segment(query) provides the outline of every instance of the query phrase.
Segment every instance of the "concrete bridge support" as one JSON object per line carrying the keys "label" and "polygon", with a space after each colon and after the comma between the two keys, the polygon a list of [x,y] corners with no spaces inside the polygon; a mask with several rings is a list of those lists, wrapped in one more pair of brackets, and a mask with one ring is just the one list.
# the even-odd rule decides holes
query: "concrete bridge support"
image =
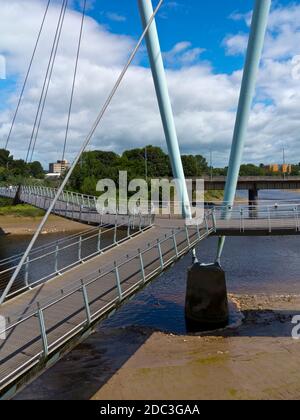
{"label": "concrete bridge support", "polygon": [[187,327],[191,331],[215,329],[224,327],[228,324],[229,316],[226,281],[225,273],[218,263],[207,265],[196,263],[189,269],[187,283],[185,311]]}

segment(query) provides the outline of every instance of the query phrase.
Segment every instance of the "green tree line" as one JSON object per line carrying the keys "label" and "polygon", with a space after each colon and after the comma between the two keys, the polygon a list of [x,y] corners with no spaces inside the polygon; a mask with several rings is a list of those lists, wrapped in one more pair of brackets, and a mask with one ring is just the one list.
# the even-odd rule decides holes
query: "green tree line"
{"label": "green tree line", "polygon": [[24,179],[28,179],[32,178],[37,179],[44,179],[45,175],[43,168],[40,162],[36,161],[28,163],[21,159],[16,159],[11,155],[9,151],[4,149],[0,149],[0,183],[8,183],[12,184],[24,182]]}

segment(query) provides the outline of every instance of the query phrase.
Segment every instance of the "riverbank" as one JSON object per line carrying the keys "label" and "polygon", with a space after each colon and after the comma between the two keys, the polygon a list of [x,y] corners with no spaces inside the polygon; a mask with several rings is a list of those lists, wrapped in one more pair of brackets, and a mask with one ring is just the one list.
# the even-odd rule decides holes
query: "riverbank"
{"label": "riverbank", "polygon": [[[36,217],[31,217],[12,215],[0,215],[0,235],[32,235],[35,231],[42,219],[42,216]],[[42,234],[70,232],[82,231],[88,228],[86,225],[62,218],[57,216],[51,215],[48,220],[42,232]]]}
{"label": "riverbank", "polygon": [[236,329],[226,329],[216,333],[199,336],[177,336],[154,332],[147,340],[110,380],[97,392],[93,395],[92,399],[104,400],[118,399],[214,399],[300,399],[300,373],[299,368],[300,342],[291,338],[291,331],[294,326],[291,322],[294,315],[300,314],[300,296],[252,296],[244,295],[233,297],[243,312],[244,322]]}
{"label": "riverbank", "polygon": [[300,342],[291,338],[291,331],[294,326],[291,322],[294,315],[300,314],[300,296],[284,296],[246,295],[230,295],[244,319],[240,324],[220,331],[198,335],[177,335],[164,333],[141,327],[111,328],[98,327],[96,332],[72,351],[18,395],[16,399],[54,399],[135,400],[144,399],[148,400],[225,399],[300,399],[300,373],[299,368]]}

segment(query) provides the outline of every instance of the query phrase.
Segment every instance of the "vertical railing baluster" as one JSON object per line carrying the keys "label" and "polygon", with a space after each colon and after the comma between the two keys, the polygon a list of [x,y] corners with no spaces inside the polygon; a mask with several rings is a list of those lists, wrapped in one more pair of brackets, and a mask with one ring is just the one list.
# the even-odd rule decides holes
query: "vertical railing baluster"
{"label": "vertical railing baluster", "polygon": [[185,226],[186,234],[186,235],[188,246],[189,249],[191,245],[190,243],[190,240],[188,228],[189,227]]}
{"label": "vertical railing baluster", "polygon": [[118,243],[117,242],[117,236],[118,220],[118,215],[116,214],[115,220],[114,235],[114,244]]}
{"label": "vertical railing baluster", "polygon": [[159,240],[159,239],[157,240],[158,244],[157,243],[159,255],[161,268],[163,271],[164,267],[163,255],[162,253],[161,244]]}
{"label": "vertical railing baluster", "polygon": [[128,220],[127,224],[128,222],[127,229],[127,237],[130,237],[130,225],[131,223],[130,216],[128,216]]}
{"label": "vertical railing baluster", "polygon": [[101,236],[102,232],[100,228],[99,229],[97,243],[97,249],[99,253],[101,250]]}
{"label": "vertical railing baluster", "polygon": [[82,236],[79,237],[78,246],[78,260],[81,261],[82,261]]}
{"label": "vertical railing baluster", "polygon": [[178,259],[178,251],[176,239],[176,235],[174,231],[173,230],[173,234],[172,236],[174,245],[175,253],[175,254]]}
{"label": "vertical railing baluster", "polygon": [[91,314],[90,309],[88,296],[85,284],[84,284],[83,280],[81,280],[82,288],[83,297],[84,301],[86,315],[87,321],[87,325],[90,326],[91,324]]}
{"label": "vertical railing baluster", "polygon": [[207,235],[209,232],[209,226],[206,213],[204,215],[204,219]]}
{"label": "vertical railing baluster", "polygon": [[142,253],[140,249],[138,250],[140,262],[142,275],[143,283],[145,283],[146,279],[145,275],[145,271],[143,259]]}
{"label": "vertical railing baluster", "polygon": [[217,229],[217,222],[215,210],[214,208],[212,211],[212,217],[214,230],[216,233]]}
{"label": "vertical railing baluster", "polygon": [[29,255],[26,260],[25,267],[25,283],[26,287],[29,287],[29,261],[30,263],[29,259]]}
{"label": "vertical railing baluster", "polygon": [[44,314],[38,303],[38,310],[37,315],[39,322],[40,329],[42,342],[43,348],[43,352],[44,358],[47,358],[48,356],[48,345],[47,334],[45,325]]}
{"label": "vertical railing baluster", "polygon": [[115,267],[115,273],[117,285],[117,286],[119,297],[120,302],[123,298],[123,294],[122,291],[120,278],[119,269],[116,262],[114,263]]}
{"label": "vertical railing baluster", "polygon": [[57,275],[59,271],[58,270],[58,261],[59,247],[60,246],[56,245],[55,256],[55,272]]}

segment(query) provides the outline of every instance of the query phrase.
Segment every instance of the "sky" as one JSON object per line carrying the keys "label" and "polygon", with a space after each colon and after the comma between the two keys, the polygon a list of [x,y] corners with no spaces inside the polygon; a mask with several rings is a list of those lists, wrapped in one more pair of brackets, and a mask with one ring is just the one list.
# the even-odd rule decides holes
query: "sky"
{"label": "sky", "polygon": [[[251,18],[254,0],[217,0],[213,2],[198,0],[165,0],[157,18],[157,23],[178,136],[182,154],[201,154],[208,158],[212,150],[214,166],[226,166],[228,162]],[[281,162],[284,147],[287,160],[293,164],[300,161],[300,1],[273,0],[264,50],[257,83],[256,95],[252,110],[243,161],[256,164]],[[84,25],[67,147],[67,159],[71,161],[82,143],[142,31],[136,0],[88,0],[87,14]],[[153,144],[167,150],[145,46],[144,43],[90,144],[89,149],[111,150],[121,154],[125,149]],[[0,79],[0,144],[5,144],[20,91],[26,73],[46,4],[46,0],[1,0],[0,23],[0,64],[6,62],[6,79]],[[50,162],[61,158],[71,91],[77,44],[81,21],[82,0],[70,0],[67,11],[33,159],[41,161],[45,167]],[[9,149],[16,158],[25,159],[62,0],[52,0],[25,92],[9,143]],[[153,0],[154,7],[159,0]]]}

